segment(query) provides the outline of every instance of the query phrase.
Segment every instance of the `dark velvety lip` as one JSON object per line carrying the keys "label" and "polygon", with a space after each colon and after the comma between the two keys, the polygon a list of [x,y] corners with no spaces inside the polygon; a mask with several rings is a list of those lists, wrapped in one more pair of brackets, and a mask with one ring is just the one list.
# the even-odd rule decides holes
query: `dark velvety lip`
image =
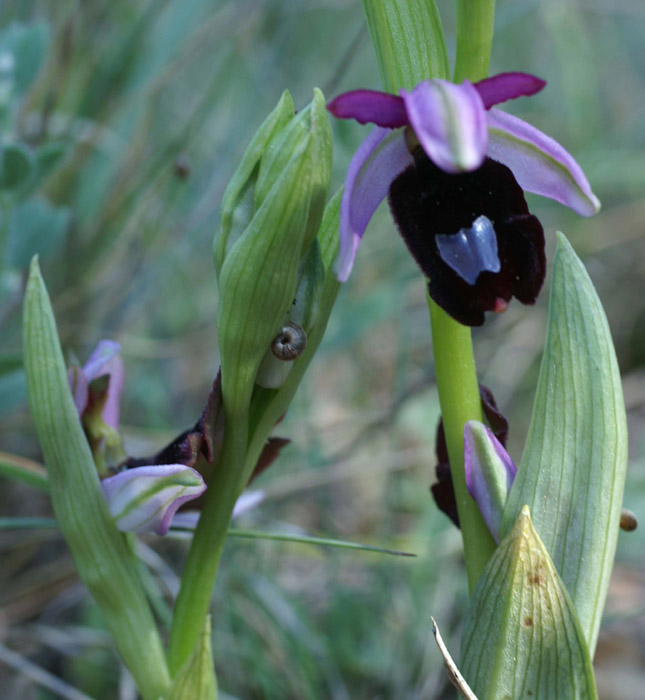
{"label": "dark velvety lip", "polygon": [[[526,305],[534,303],[543,284],[546,267],[543,229],[537,218],[530,214],[522,190],[508,167],[488,158],[479,169],[468,173],[448,174],[433,164],[421,150],[415,151],[415,165],[408,168],[393,181],[389,194],[389,204],[398,229],[412,255],[428,280],[429,292],[434,301],[459,322],[471,326],[483,325],[486,311],[504,310],[513,296]],[[500,264],[498,273],[483,269],[473,285],[445,262],[437,245],[437,236],[457,235],[460,231],[472,228],[473,222],[484,215],[493,225]]]}

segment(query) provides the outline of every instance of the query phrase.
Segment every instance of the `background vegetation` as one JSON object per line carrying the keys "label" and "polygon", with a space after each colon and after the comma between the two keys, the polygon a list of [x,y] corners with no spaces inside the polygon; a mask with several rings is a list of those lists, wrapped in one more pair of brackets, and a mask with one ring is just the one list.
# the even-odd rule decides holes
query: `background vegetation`
{"label": "background vegetation", "polygon": [[[121,341],[128,373],[122,418],[130,454],[149,454],[196,420],[218,365],[215,325],[217,298],[210,253],[220,197],[249,139],[286,86],[302,107],[317,85],[330,97],[345,89],[380,86],[376,64],[358,0],[56,0],[4,0],[0,5],[0,52],[16,40],[16,21],[34,29],[23,93],[1,117],[3,142],[22,142],[51,166],[13,203],[3,198],[2,305],[0,309],[0,451],[40,458],[27,408],[20,358],[20,304],[28,257],[39,250],[65,348],[84,361],[98,339],[108,337]],[[384,209],[372,224],[351,279],[343,288],[322,347],[279,433],[293,440],[278,462],[256,482],[268,499],[239,524],[259,529],[303,531],[416,552],[416,559],[238,539],[229,542],[214,602],[215,656],[223,698],[451,698],[431,633],[430,614],[437,619],[449,647],[456,652],[466,600],[459,534],[430,501],[438,411],[423,283]],[[531,196],[530,205],[543,221],[551,251],[556,227],[565,231],[586,264],[607,310],[623,374],[631,437],[626,507],[645,513],[645,156],[645,6],[635,0],[499,0],[492,71],[525,70],[546,78],[548,89],[533,99],[508,106],[569,147],[584,167],[604,208],[593,220],[580,219],[563,207]],[[55,530],[0,531],[0,643],[96,698],[134,698],[131,682],[118,665],[100,615],[77,580],[69,554]],[[511,422],[510,454],[519,459],[529,417],[542,344],[547,294],[531,309],[516,305],[475,332],[477,368]],[[645,572],[642,531],[622,535],[596,662],[601,698],[639,697],[645,680]],[[165,619],[186,549],[185,542],[148,539],[144,555],[158,589],[158,612]],[[0,515],[48,516],[47,498],[30,488],[1,479]],[[335,123],[335,186],[340,186],[347,163],[366,128],[350,123]],[[34,684],[28,673],[0,664],[0,687],[5,698],[54,698]],[[438,0],[450,44],[454,44],[453,2]]]}

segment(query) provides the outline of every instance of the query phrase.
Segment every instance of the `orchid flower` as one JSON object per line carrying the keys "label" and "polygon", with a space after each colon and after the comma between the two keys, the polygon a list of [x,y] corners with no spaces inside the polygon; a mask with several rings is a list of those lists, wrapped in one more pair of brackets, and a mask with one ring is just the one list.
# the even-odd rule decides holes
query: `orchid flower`
{"label": "orchid flower", "polygon": [[[166,534],[175,513],[183,504],[200,496],[206,488],[203,478],[197,471],[184,464],[149,464],[121,471],[115,475],[102,479],[101,484],[110,511],[120,530],[137,532],[151,531],[161,535]],[[71,367],[68,377],[74,401],[92,449],[99,476],[105,477],[114,465],[121,462],[125,456],[120,430],[120,400],[123,389],[125,372],[119,342],[101,339],[83,367]]]}
{"label": "orchid flower", "polygon": [[327,106],[332,115],[378,126],[357,150],[348,168],[340,215],[340,246],[337,275],[340,282],[348,279],[360,241],[374,212],[386,196],[402,237],[428,280],[430,297],[456,319],[467,325],[482,325],[485,311],[504,311],[513,295],[527,305],[535,302],[545,276],[544,234],[539,220],[529,212],[522,190],[553,198],[584,216],[594,215],[601,207],[579,165],[562,146],[526,122],[494,108],[498,103],[539,92],[546,82],[525,73],[505,73],[472,84],[467,80],[458,85],[442,80],[423,81],[410,92],[402,90],[399,96],[370,90],[357,90],[340,95]]}
{"label": "orchid flower", "polygon": [[82,368],[75,367],[70,370],[70,383],[72,390],[75,404],[81,417],[86,411],[91,397],[89,384],[93,381],[104,376],[108,378],[108,384],[104,391],[101,418],[106,425],[118,432],[120,421],[120,399],[124,383],[124,366],[121,354],[121,347],[119,342],[101,339],[85,364]]}
{"label": "orchid flower", "polygon": [[125,372],[119,342],[101,339],[83,367],[73,366],[67,373],[73,398],[93,453],[97,468],[101,476],[106,476],[110,466],[118,464],[126,457],[120,432],[120,401],[124,383]]}
{"label": "orchid flower", "polygon": [[159,535],[166,535],[177,510],[188,501],[198,498],[207,488],[201,475],[196,470],[182,464],[172,465],[151,465],[125,470],[100,482],[110,511],[121,531],[141,532],[154,532]]}

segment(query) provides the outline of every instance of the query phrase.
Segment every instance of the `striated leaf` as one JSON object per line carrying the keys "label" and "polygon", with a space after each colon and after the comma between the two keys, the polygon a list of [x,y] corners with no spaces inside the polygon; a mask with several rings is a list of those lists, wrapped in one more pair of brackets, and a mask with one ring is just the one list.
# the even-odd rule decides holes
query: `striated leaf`
{"label": "striated leaf", "polygon": [[363,0],[363,7],[372,40],[375,47],[383,86],[387,91],[396,93],[401,87],[410,90],[422,80],[433,78],[448,79],[450,71],[441,20],[435,0],[390,0],[386,2],[379,0]]}
{"label": "striated leaf", "polygon": [[529,504],[535,525],[574,603],[590,650],[593,655],[615,552],[624,487],[627,451],[626,419],[618,367],[605,314],[587,272],[564,236],[558,234],[550,302],[547,336],[529,434],[517,476],[504,511],[502,535],[509,530],[524,504]]}
{"label": "striated leaf", "polygon": [[479,698],[549,700],[592,700],[597,697],[590,655],[575,609],[550,557],[532,524],[529,508],[524,506],[512,530],[501,543],[486,567],[474,591],[462,641],[461,672]]}
{"label": "striated leaf", "polygon": [[73,401],[52,308],[36,258],[31,265],[24,306],[23,337],[24,359],[30,408],[44,456],[52,504],[59,526],[72,553],[79,575],[98,603],[114,636],[117,648],[136,680],[142,695],[146,700],[156,700],[165,690],[169,681],[165,658],[160,638],[137,573],[137,566],[131,551],[113,521],[101,489],[96,468]]}

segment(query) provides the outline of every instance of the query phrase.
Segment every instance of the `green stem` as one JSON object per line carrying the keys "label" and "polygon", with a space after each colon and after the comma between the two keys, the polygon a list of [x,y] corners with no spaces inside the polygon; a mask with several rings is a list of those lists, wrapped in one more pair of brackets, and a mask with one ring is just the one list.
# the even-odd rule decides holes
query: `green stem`
{"label": "green stem", "polygon": [[495,548],[495,544],[482,518],[476,503],[468,493],[465,481],[463,444],[463,427],[468,420],[482,420],[482,412],[470,329],[453,320],[427,296],[431,324],[436,377],[443,422],[464,546],[464,552],[469,588],[471,592]]}
{"label": "green stem", "polygon": [[340,285],[330,268],[338,249],[337,232],[342,191],[338,191],[326,207],[318,235],[327,274],[321,295],[318,319],[309,337],[305,353],[297,361],[283,386],[278,391],[257,389],[250,406],[242,404],[237,411],[227,411],[222,449],[214,476],[210,484],[186,564],[173,618],[169,655],[170,671],[174,676],[190,654],[202,631],[202,622],[209,606],[211,593],[216,577],[233,509],[238,496],[248,482],[267,438],[277,421],[286,411],[323,337]]}
{"label": "green stem", "polygon": [[[428,298],[431,321],[436,375],[463,539],[469,587],[471,591],[495,547],[476,505],[466,490],[463,459],[463,426],[470,419],[482,420],[482,414],[470,329],[457,323]],[[443,49],[444,43],[440,20],[433,0],[391,0],[385,4],[378,0],[362,0],[385,89],[396,94],[401,88],[409,89],[427,78],[447,78],[447,69],[443,69]],[[475,81],[487,76],[492,41],[495,0],[457,0],[457,49],[455,82],[466,78]],[[423,16],[427,27],[425,33],[417,30]],[[436,57],[423,61],[418,57]]]}
{"label": "green stem", "polygon": [[175,676],[193,650],[203,627],[203,621],[209,609],[213,585],[216,577],[232,514],[244,478],[243,471],[247,448],[248,419],[229,419],[227,415],[226,429],[219,462],[208,488],[198,525],[194,535],[182,578],[180,590],[174,610],[168,658],[171,676]]}
{"label": "green stem", "polygon": [[457,0],[457,52],[455,65],[454,82],[461,82],[465,79],[476,81],[483,79],[488,75],[494,28],[495,0]]}
{"label": "green stem", "polygon": [[[468,419],[483,420],[470,329],[460,325],[432,302],[428,297],[438,389],[463,540],[469,588],[471,593],[496,545],[484,523],[476,503],[468,494],[465,482],[463,450],[463,428]],[[488,75],[494,28],[495,0],[457,0],[457,49],[454,78],[455,82],[481,80]]]}

